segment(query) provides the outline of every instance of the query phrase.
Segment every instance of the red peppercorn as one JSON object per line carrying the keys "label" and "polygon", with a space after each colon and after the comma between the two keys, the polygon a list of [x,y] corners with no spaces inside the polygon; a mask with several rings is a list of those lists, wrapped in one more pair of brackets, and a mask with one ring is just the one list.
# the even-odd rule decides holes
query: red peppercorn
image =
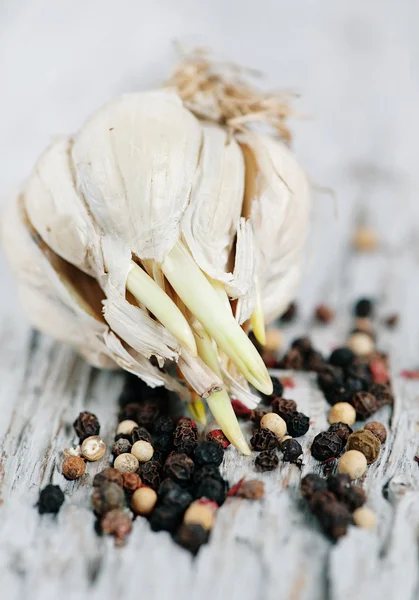
{"label": "red peppercorn", "polygon": [[237,417],[249,418],[251,413],[251,410],[243,404],[240,400],[236,399],[232,399],[231,402],[234,411]]}
{"label": "red peppercorn", "polygon": [[218,429],[208,432],[206,437],[207,441],[218,443],[224,449],[225,449],[230,445],[230,441],[228,440],[224,434],[221,429]]}
{"label": "red peppercorn", "polygon": [[335,313],[330,307],[325,304],[321,304],[316,307],[315,312],[315,316],[316,320],[324,324],[328,324],[333,321],[335,317]]}

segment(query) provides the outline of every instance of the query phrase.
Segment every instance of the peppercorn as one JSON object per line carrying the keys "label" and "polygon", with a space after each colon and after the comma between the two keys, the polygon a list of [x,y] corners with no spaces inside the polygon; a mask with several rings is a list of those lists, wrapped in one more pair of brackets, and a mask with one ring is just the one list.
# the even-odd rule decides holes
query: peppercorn
{"label": "peppercorn", "polygon": [[246,406],[239,400],[235,398],[231,399],[231,403],[233,410],[235,414],[238,418],[246,419],[250,419],[251,410]]}
{"label": "peppercorn", "polygon": [[368,423],[364,426],[364,430],[370,431],[380,442],[382,444],[384,444],[387,438],[387,432],[385,426],[381,423],[377,421],[373,421]]}
{"label": "peppercorn", "polygon": [[278,367],[281,369],[286,369],[301,370],[303,366],[303,356],[301,352],[298,348],[291,348],[282,358],[279,362]]}
{"label": "peppercorn", "polygon": [[86,438],[98,435],[100,431],[100,424],[96,416],[89,412],[81,412],[73,424],[75,431],[78,436],[81,444]]}
{"label": "peppercorn", "polygon": [[95,435],[84,439],[83,443],[81,445],[81,453],[84,458],[89,461],[94,462],[100,460],[104,455],[106,451],[106,446],[104,442],[100,436]]}
{"label": "peppercorn", "polygon": [[354,324],[354,329],[357,331],[361,331],[367,333],[372,336],[373,334],[373,325],[370,319],[366,317],[359,317],[355,319]]}
{"label": "peppercorn", "polygon": [[192,502],[186,511],[183,518],[183,522],[189,524],[193,523],[195,524],[199,524],[207,530],[211,530],[214,524],[215,518],[215,509],[219,507],[216,504],[215,507],[208,503],[202,503],[198,500],[193,502]]}
{"label": "peppercorn", "polygon": [[323,461],[337,457],[341,452],[343,448],[343,442],[337,433],[333,432],[321,432],[316,435],[312,442],[311,451],[313,457],[318,460]]}
{"label": "peppercorn", "polygon": [[256,468],[262,472],[269,471],[276,469],[279,465],[279,461],[278,457],[274,452],[270,451],[263,451],[256,457],[255,464]]}
{"label": "peppercorn", "polygon": [[213,442],[204,441],[199,443],[195,448],[193,458],[196,465],[201,466],[208,464],[213,464],[218,466],[222,463],[224,456],[224,452],[221,446]]}
{"label": "peppercorn", "polygon": [[136,420],[139,425],[151,430],[152,430],[154,421],[160,416],[160,409],[158,405],[155,401],[148,401],[138,405],[136,413]]}
{"label": "peppercorn", "polygon": [[195,498],[206,498],[215,502],[220,506],[224,503],[227,493],[228,489],[228,485],[226,481],[220,477],[221,478],[215,478],[211,477],[202,479],[199,483],[194,486],[193,490],[193,494]]}
{"label": "peppercorn", "polygon": [[129,453],[125,453],[120,455],[115,459],[114,464],[114,468],[122,473],[127,472],[136,472],[139,467],[139,462],[137,458],[133,454]]}
{"label": "peppercorn", "polygon": [[131,454],[136,457],[139,462],[142,463],[149,461],[153,457],[154,449],[150,442],[143,440],[139,440],[134,443],[131,450]]}
{"label": "peppercorn", "polygon": [[349,403],[351,399],[355,392],[348,388],[345,384],[332,387],[324,391],[325,398],[328,403],[332,406],[339,403]]}
{"label": "peppercorn", "polygon": [[296,463],[299,458],[303,453],[302,447],[298,441],[292,438],[285,441],[281,445],[281,449],[283,453],[283,459],[285,462]]}
{"label": "peppercorn", "polygon": [[83,476],[85,472],[86,468],[85,461],[80,457],[72,456],[68,456],[63,462],[62,469],[62,473],[65,478],[69,480],[74,480],[79,478]]}
{"label": "peppercorn", "polygon": [[192,495],[171,479],[167,478],[159,485],[158,493],[159,503],[163,505],[169,506],[178,513],[183,513],[193,500]]}
{"label": "peppercorn", "polygon": [[349,366],[354,362],[355,356],[354,352],[348,347],[340,347],[333,350],[329,358],[329,364],[340,367],[345,368]]}
{"label": "peppercorn", "polygon": [[375,396],[379,407],[386,405],[392,405],[394,401],[393,395],[390,386],[387,384],[373,384],[368,388],[368,392]]}
{"label": "peppercorn", "polygon": [[373,310],[373,303],[371,299],[365,298],[361,298],[355,303],[354,308],[354,315],[357,317],[368,317],[372,316]]}
{"label": "peppercorn", "polygon": [[41,490],[38,501],[37,505],[39,514],[44,514],[48,513],[53,514],[57,514],[59,511],[65,499],[64,493],[62,491],[59,486],[50,484]]}
{"label": "peppercorn", "polygon": [[92,508],[97,515],[102,515],[111,510],[116,509],[123,508],[125,504],[125,496],[122,488],[114,482],[106,482],[101,485],[95,486],[91,497]]}
{"label": "peppercorn", "polygon": [[295,338],[291,343],[291,348],[298,349],[302,355],[304,355],[310,351],[312,350],[312,342],[310,338],[305,336],[303,337]]}
{"label": "peppercorn", "polygon": [[367,528],[371,529],[376,527],[377,520],[376,515],[370,508],[366,507],[361,507],[363,508],[358,508],[354,511],[353,516],[353,520],[355,525],[362,528]]}
{"label": "peppercorn", "polygon": [[145,486],[135,490],[132,496],[131,501],[131,507],[134,513],[144,516],[150,514],[153,510],[156,504],[157,500],[157,493],[150,487]]}
{"label": "peppercorn", "polygon": [[133,492],[140,487],[142,483],[140,478],[138,474],[133,472],[122,472],[123,485],[123,489],[127,492]]}
{"label": "peppercorn", "polygon": [[313,492],[310,498],[308,498],[309,502],[309,508],[312,513],[318,516],[320,513],[324,511],[326,506],[333,504],[337,502],[336,496],[330,491],[326,489],[321,489]]}
{"label": "peppercorn", "polygon": [[293,437],[300,437],[304,435],[308,430],[310,425],[310,421],[309,417],[300,412],[295,412],[287,416],[286,422],[288,433]]}
{"label": "peppercorn", "polygon": [[123,485],[123,477],[121,473],[117,469],[109,467],[96,474],[93,480],[93,485],[94,487],[102,485],[106,483],[114,483],[122,487]]}
{"label": "peppercorn", "polygon": [[218,468],[214,465],[206,465],[202,467],[195,469],[193,475],[192,479],[194,484],[198,484],[203,480],[209,478],[215,479],[219,479],[220,481],[224,481],[220,472]]}
{"label": "peppercorn", "polygon": [[324,304],[321,304],[316,307],[315,312],[315,319],[319,322],[324,324],[328,324],[333,321],[335,317],[335,313],[333,309],[332,309],[328,306]]}
{"label": "peppercorn", "polygon": [[370,335],[364,332],[354,332],[349,338],[347,344],[349,348],[353,351],[355,355],[361,357],[365,357],[371,354],[375,349],[375,345],[374,341]]}
{"label": "peppercorn", "polygon": [[[224,434],[221,429],[214,429],[216,430],[209,431],[206,436],[206,440],[210,442],[214,442],[219,444],[223,449],[226,449],[230,444],[230,442]],[[257,411],[253,411],[251,412],[255,412]]]}
{"label": "peppercorn", "polygon": [[350,435],[351,435],[353,431],[351,427],[345,423],[340,422],[336,422],[336,423],[331,424],[328,430],[328,432],[332,432],[337,434],[341,439],[343,445],[346,445],[347,440]]}
{"label": "peppercorn", "polygon": [[165,434],[173,434],[175,428],[175,424],[173,418],[168,415],[161,415],[156,418],[153,424],[152,428],[153,434],[157,436]]}
{"label": "peppercorn", "polygon": [[256,427],[260,427],[260,422],[263,416],[267,415],[267,411],[262,409],[253,409],[255,410],[251,410],[250,416],[250,420],[254,423]]}
{"label": "peppercorn", "polygon": [[341,422],[347,424],[348,426],[353,425],[356,419],[356,412],[353,406],[346,402],[338,402],[331,408],[329,412],[328,419],[329,423],[332,424],[337,422]]}
{"label": "peppercorn", "polygon": [[81,455],[81,446],[79,445],[75,446],[77,447],[65,448],[63,451],[64,458],[71,456],[75,457],[73,456],[80,457]]}
{"label": "peppercorn", "polygon": [[271,430],[265,429],[260,428],[255,430],[250,440],[250,444],[253,450],[259,451],[263,451],[272,450],[278,447],[279,442],[278,438]]}
{"label": "peppercorn", "polygon": [[287,429],[287,425],[283,418],[278,415],[274,413],[268,413],[260,420],[260,426],[262,429],[266,429],[270,431],[275,434],[279,438],[286,434]]}
{"label": "peppercorn", "polygon": [[179,526],[182,520],[182,513],[173,509],[172,507],[164,505],[157,504],[151,514],[149,520],[152,531],[167,531],[173,534]]}
{"label": "peppercorn", "polygon": [[114,536],[116,545],[120,546],[124,545],[126,538],[132,530],[132,520],[130,515],[126,510],[114,509],[103,515],[100,521],[100,528],[104,534],[109,534]]}
{"label": "peppercorn", "polygon": [[354,394],[351,400],[351,403],[355,409],[357,414],[357,418],[364,420],[370,416],[379,409],[379,404],[375,396],[369,392],[362,391]]}
{"label": "peppercorn", "polygon": [[364,454],[369,464],[375,462],[379,456],[381,448],[381,444],[379,440],[371,431],[365,430],[360,430],[351,434],[348,439],[346,448],[349,450],[358,450]]}
{"label": "peppercorn", "polygon": [[137,426],[132,429],[131,434],[131,438],[132,444],[135,444],[135,442],[140,441],[145,441],[151,444],[152,439],[150,434],[146,428],[142,426]]}
{"label": "peppercorn", "polygon": [[159,452],[163,455],[168,455],[173,449],[173,434],[168,433],[164,433],[157,436],[153,436],[153,446],[154,450]]}
{"label": "peppercorn", "polygon": [[137,471],[142,480],[144,484],[149,486],[153,489],[157,490],[160,484],[161,476],[160,477],[161,470],[161,466],[156,460],[151,460],[145,463],[141,463]]}
{"label": "peppercorn", "polygon": [[258,480],[251,480],[247,481],[244,481],[237,491],[236,496],[243,498],[254,500],[262,498],[264,495],[264,487],[265,487],[263,482]]}
{"label": "peppercorn", "polygon": [[372,382],[372,374],[368,363],[362,362],[358,362],[360,363],[355,363],[345,369],[345,386],[354,392],[366,390],[368,389]]}
{"label": "peppercorn", "polygon": [[362,487],[358,486],[348,486],[345,491],[342,500],[348,507],[352,512],[365,504],[366,500],[366,494]]}
{"label": "peppercorn", "polygon": [[349,450],[344,453],[338,462],[338,473],[347,473],[352,481],[362,476],[365,472],[367,468],[367,460],[364,454],[356,450]]}
{"label": "peppercorn", "polygon": [[395,313],[390,315],[384,319],[384,322],[387,327],[391,329],[397,326],[399,322],[400,316],[399,318],[399,314]]}
{"label": "peppercorn", "polygon": [[327,486],[328,490],[334,494],[338,500],[342,501],[345,495],[346,490],[350,484],[350,479],[349,475],[345,474],[338,474],[336,475],[332,475],[328,477],[327,482]]}
{"label": "peppercorn", "polygon": [[176,543],[195,555],[199,550],[201,546],[207,543],[209,535],[208,531],[198,524],[185,524],[184,522],[178,530],[174,539]]}
{"label": "peppercorn", "polygon": [[317,382],[320,389],[324,392],[327,390],[343,385],[343,370],[339,367],[331,365],[325,365],[317,374]]}
{"label": "peppercorn", "polygon": [[321,353],[313,349],[304,354],[304,362],[303,366],[304,370],[309,371],[313,371],[317,372],[323,369],[325,365],[325,360]]}
{"label": "peppercorn", "polygon": [[281,381],[278,377],[271,377],[271,379],[273,387],[273,391],[270,395],[262,394],[261,396],[261,400],[264,404],[268,404],[271,402],[273,398],[280,397],[282,396],[284,391],[284,387]]}
{"label": "peppercorn", "polygon": [[286,310],[282,315],[279,320],[284,323],[289,323],[293,321],[297,315],[298,311],[298,308],[296,302],[291,302]]}
{"label": "peppercorn", "polygon": [[271,404],[272,411],[280,416],[285,421],[287,420],[287,416],[293,413],[297,412],[297,405],[295,401],[282,398],[275,398]]}
{"label": "peppercorn", "polygon": [[198,432],[195,423],[195,427],[191,424],[191,420],[187,421],[185,419],[181,419],[176,426],[173,436],[173,444],[177,452],[186,454],[190,456],[192,455],[194,451],[197,444],[198,436]]}
{"label": "peppercorn", "polygon": [[131,435],[132,431],[136,428],[138,427],[138,426],[137,422],[133,420],[127,419],[128,420],[124,420],[119,423],[116,431],[116,435],[132,436]]}
{"label": "peppercorn", "polygon": [[346,505],[339,502],[335,502],[326,505],[318,515],[319,522],[323,530],[331,539],[335,540],[346,535],[349,524],[352,522],[352,517]]}
{"label": "peppercorn", "polygon": [[300,485],[300,489],[301,495],[309,501],[315,492],[325,490],[327,485],[326,480],[318,475],[314,473],[310,473],[305,476],[301,481]]}
{"label": "peppercorn", "polygon": [[130,453],[132,445],[131,444],[128,439],[123,438],[119,438],[113,445],[111,449],[111,452],[114,457],[115,458],[121,454],[126,453]]}
{"label": "peppercorn", "polygon": [[194,469],[194,463],[190,457],[182,453],[172,453],[167,459],[164,465],[164,476],[172,478],[175,481],[180,485],[186,486],[190,482]]}

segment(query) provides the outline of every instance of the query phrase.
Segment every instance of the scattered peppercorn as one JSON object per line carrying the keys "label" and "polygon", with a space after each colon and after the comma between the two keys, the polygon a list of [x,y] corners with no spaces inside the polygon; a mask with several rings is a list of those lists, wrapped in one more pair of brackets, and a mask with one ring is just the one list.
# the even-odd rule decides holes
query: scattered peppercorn
{"label": "scattered peppercorn", "polygon": [[137,473],[129,472],[122,473],[123,485],[123,489],[127,492],[133,492],[140,487],[142,483],[140,478]]}
{"label": "scattered peppercorn", "polygon": [[375,396],[379,407],[386,405],[392,405],[394,401],[393,395],[390,386],[387,384],[380,384],[376,383],[371,385],[368,389],[368,392]]}
{"label": "scattered peppercorn", "polygon": [[295,439],[292,438],[287,440],[281,444],[281,449],[283,453],[283,459],[285,462],[296,463],[303,452],[302,448],[299,442]]}
{"label": "scattered peppercorn", "polygon": [[155,452],[153,456],[157,460],[158,460],[157,456],[156,451],[166,456],[173,450],[173,434],[168,433],[164,433],[157,436],[153,436],[153,447]]}
{"label": "scattered peppercorn", "polygon": [[349,475],[345,474],[335,474],[337,475],[332,475],[328,477],[327,482],[327,486],[328,490],[335,494],[336,498],[341,501],[344,497],[347,489],[350,484],[350,479]]}
{"label": "scattered peppercorn", "polygon": [[344,496],[343,494],[342,500],[348,507],[352,512],[365,504],[366,500],[366,494],[362,487],[358,486],[348,486],[345,491]]}
{"label": "scattered peppercorn", "polygon": [[347,346],[353,351],[356,356],[361,357],[365,357],[371,354],[375,349],[375,345],[374,341],[370,335],[364,332],[355,331],[348,339]]}
{"label": "scattered peppercorn", "polygon": [[256,457],[255,464],[256,468],[262,472],[269,471],[276,469],[279,465],[279,461],[278,457],[274,452],[270,451],[263,451]]}
{"label": "scattered peppercorn", "polygon": [[145,486],[134,491],[133,495],[131,499],[131,508],[135,514],[143,515],[147,515],[151,513],[155,506],[157,501],[157,495],[156,491],[149,487]]}
{"label": "scattered peppercorn", "polygon": [[131,454],[136,457],[139,462],[142,463],[149,461],[153,457],[154,449],[150,442],[143,440],[139,440],[134,443],[131,450]]}
{"label": "scattered peppercorn", "polygon": [[264,482],[257,480],[250,480],[248,481],[244,481],[237,491],[236,496],[243,498],[250,499],[254,500],[262,498],[264,495]]}
{"label": "scattered peppercorn", "polygon": [[168,478],[163,481],[159,487],[158,492],[159,503],[162,505],[168,506],[177,513],[183,514],[186,509],[191,503],[193,499],[192,495],[171,479]]}
{"label": "scattered peppercorn", "polygon": [[63,462],[62,469],[62,473],[65,478],[69,480],[74,480],[79,478],[83,476],[85,472],[86,468],[85,461],[80,457],[72,456],[68,456]]}
{"label": "scattered peppercorn", "polygon": [[[131,436],[132,431],[136,428],[138,428],[138,425],[136,421],[130,419],[126,419],[126,420],[121,421],[118,425],[116,432],[116,436],[120,435]],[[136,406],[138,409],[137,405]]]}
{"label": "scattered peppercorn", "polygon": [[230,444],[230,442],[222,431],[221,429],[214,429],[216,430],[209,431],[206,436],[207,441],[212,442],[218,443],[223,449],[226,449]]}
{"label": "scattered peppercorn", "polygon": [[379,404],[375,396],[369,392],[361,391],[353,395],[351,399],[351,403],[355,409],[357,414],[357,417],[362,420],[366,419],[379,409]]}
{"label": "scattered peppercorn", "polygon": [[142,426],[137,426],[132,429],[131,434],[131,438],[132,444],[135,444],[135,442],[140,441],[145,441],[151,444],[152,439],[150,434],[146,428]]}
{"label": "scattered peppercorn", "polygon": [[297,315],[298,311],[298,308],[296,302],[291,302],[287,309],[280,318],[281,322],[285,323],[289,323],[293,321]]}
{"label": "scattered peppercorn", "polygon": [[277,414],[273,413],[268,413],[264,415],[260,422],[260,426],[262,429],[266,429],[270,431],[275,434],[279,438],[286,434],[287,429],[287,425],[283,418]]}
{"label": "scattered peppercorn", "polygon": [[331,365],[325,365],[317,374],[317,382],[321,390],[324,392],[332,388],[343,385],[343,370],[339,367]]}
{"label": "scattered peppercorn", "polygon": [[227,482],[220,478],[212,478],[208,478],[202,479],[199,483],[194,486],[193,493],[195,498],[202,498],[204,497],[215,502],[220,506],[224,503],[227,494],[228,488]]}
{"label": "scattered peppercorn", "polygon": [[129,453],[125,453],[119,455],[114,462],[114,468],[122,473],[131,472],[136,472],[139,467],[139,462],[137,458],[133,454]]}
{"label": "scattered peppercorn", "polygon": [[311,348],[304,356],[304,363],[303,368],[307,371],[313,371],[318,372],[324,368],[325,362],[324,358],[321,353]]}
{"label": "scattered peppercorn", "polygon": [[340,347],[333,350],[329,358],[329,361],[331,365],[340,367],[344,368],[350,366],[354,362],[355,356],[354,352],[350,348],[346,347]]}
{"label": "scattered peppercorn", "polygon": [[302,496],[308,500],[310,500],[314,493],[318,491],[325,490],[327,486],[327,483],[325,479],[314,473],[310,473],[305,476],[301,481],[300,486],[300,491]]}
{"label": "scattered peppercorn", "polygon": [[185,454],[181,453],[172,453],[167,459],[164,466],[164,473],[165,477],[169,477],[180,485],[185,486],[190,482],[194,469],[194,463],[192,459]]}
{"label": "scattered peppercorn", "polygon": [[381,423],[377,421],[373,421],[368,423],[364,426],[364,429],[369,431],[379,440],[381,444],[384,444],[387,438],[387,432],[385,426]]}
{"label": "scattered peppercorn", "polygon": [[312,350],[312,342],[310,338],[306,336],[302,336],[304,337],[295,338],[291,343],[291,348],[298,349],[303,357],[305,355]]}
{"label": "scattered peppercorn", "polygon": [[168,415],[159,415],[153,423],[153,433],[157,436],[165,434],[173,434],[175,428],[175,424],[173,418]]}
{"label": "scattered peppercorn", "polygon": [[364,528],[368,528],[371,529],[376,527],[376,523],[377,521],[375,513],[371,509],[367,507],[361,507],[363,508],[358,508],[354,511],[353,516],[353,520],[356,526]]}
{"label": "scattered peppercorn", "polygon": [[267,411],[262,409],[253,409],[255,410],[251,410],[250,416],[250,420],[254,423],[256,427],[260,427],[260,422],[263,416],[267,415]]}
{"label": "scattered peppercorn", "polygon": [[368,317],[372,316],[373,310],[373,303],[371,299],[365,298],[361,298],[355,303],[354,308],[354,315],[357,317]]}
{"label": "scattered peppercorn", "polygon": [[375,462],[379,456],[381,448],[381,444],[378,438],[370,431],[365,429],[352,433],[349,437],[347,443],[347,450],[358,450],[364,454],[369,464]]}
{"label": "scattered peppercorn", "polygon": [[109,467],[96,474],[93,480],[93,485],[94,487],[102,485],[106,483],[114,483],[122,487],[123,485],[123,477],[121,473],[117,469]]}
{"label": "scattered peppercorn", "polygon": [[206,464],[212,464],[218,466],[222,463],[224,456],[224,452],[221,446],[213,442],[203,441],[204,442],[199,442],[194,451],[193,457],[194,461],[197,466],[202,466]]}
{"label": "scattered peppercorn", "polygon": [[212,505],[212,503],[202,503],[197,500],[190,504],[186,511],[184,515],[183,522],[189,524],[199,524],[207,530],[211,530],[213,526],[215,518],[215,510],[219,507],[216,505]]}
{"label": "scattered peppercorn", "polygon": [[142,480],[144,484],[149,486],[153,489],[157,490],[160,484],[161,476],[160,477],[161,470],[161,466],[156,460],[151,460],[145,463],[141,463],[137,471]]}
{"label": "scattered peppercorn", "polygon": [[315,436],[312,443],[311,450],[312,455],[316,460],[325,461],[331,458],[336,458],[341,452],[343,448],[343,444],[342,440],[338,434],[332,431],[321,432]]}
{"label": "scattered peppercorn", "polygon": [[303,357],[300,350],[297,348],[290,348],[280,361],[278,366],[282,369],[286,369],[301,370],[303,366]]}
{"label": "scattered peppercorn", "polygon": [[337,500],[335,495],[330,491],[326,489],[319,489],[312,493],[309,499],[309,507],[311,512],[317,516],[324,511],[326,506],[332,504],[336,503]]}
{"label": "scattered peppercorn", "polygon": [[89,412],[81,412],[73,424],[76,433],[81,443],[87,438],[89,437],[98,435],[100,432],[100,424],[96,416]]}
{"label": "scattered peppercorn", "polygon": [[335,540],[346,535],[349,524],[352,522],[352,517],[346,505],[337,501],[333,503],[327,504],[318,516],[319,522],[323,530],[331,539]]}
{"label": "scattered peppercorn", "polygon": [[100,527],[103,533],[113,535],[115,538],[115,542],[117,546],[125,545],[126,539],[132,529],[132,520],[130,515],[126,510],[118,509],[113,509],[102,516],[100,523]]}
{"label": "scattered peppercorn", "polygon": [[362,476],[365,472],[367,468],[367,460],[364,454],[356,450],[349,450],[344,453],[338,462],[338,473],[347,473],[352,481]]}
{"label": "scattered peppercorn", "polygon": [[310,421],[309,417],[300,412],[296,412],[288,415],[286,421],[287,429],[289,434],[293,437],[300,437],[304,435],[308,430],[310,425]]}
{"label": "scattered peppercorn", "polygon": [[64,494],[59,486],[50,484],[41,490],[38,501],[37,505],[39,514],[44,514],[48,513],[53,514],[57,514],[65,500]]}
{"label": "scattered peppercorn", "polygon": [[185,524],[184,522],[178,530],[174,539],[176,543],[195,555],[199,550],[208,540],[209,532],[200,525],[198,524]]}
{"label": "scattered peppercorn", "polygon": [[276,398],[272,401],[271,405],[273,412],[279,415],[286,422],[288,415],[297,412],[297,405],[295,401],[282,398]]}
{"label": "scattered peppercorn", "polygon": [[272,431],[265,429],[260,428],[255,430],[250,440],[250,444],[253,449],[257,451],[263,451],[272,450],[278,447],[279,441],[276,435]]}
{"label": "scattered peppercorn", "polygon": [[348,403],[354,394],[354,392],[345,384],[332,387],[324,391],[325,398],[330,405],[333,406],[339,403]]}
{"label": "scattered peppercorn", "polygon": [[104,442],[100,436],[95,435],[85,438],[81,445],[81,453],[84,458],[89,461],[94,462],[100,460],[104,455],[106,451],[106,446]]}
{"label": "scattered peppercorn", "polygon": [[125,503],[125,496],[122,487],[112,482],[106,482],[101,485],[95,486],[91,497],[92,508],[97,515],[102,515],[114,509],[119,509],[124,507]]}
{"label": "scattered peppercorn", "polygon": [[360,363],[355,363],[345,369],[345,386],[349,389],[353,390],[354,393],[358,391],[367,390],[368,386],[370,386],[372,382],[372,375],[371,371],[367,362],[358,362]]}
{"label": "scattered peppercorn", "polygon": [[66,458],[69,456],[75,456],[80,457],[81,455],[81,449],[80,445],[75,446],[77,447],[65,448],[63,451],[64,458]]}
{"label": "scattered peppercorn", "polygon": [[329,423],[332,424],[337,422],[341,422],[346,424],[349,426],[353,425],[356,419],[356,412],[353,406],[346,402],[338,402],[332,406],[329,412],[328,419]]}
{"label": "scattered peppercorn", "polygon": [[335,433],[341,438],[343,445],[346,445],[347,440],[350,435],[352,434],[353,430],[345,423],[340,422],[336,422],[336,423],[331,424],[328,430],[328,432],[333,432]]}
{"label": "scattered peppercorn", "polygon": [[332,322],[335,317],[335,311],[325,304],[321,304],[316,307],[315,312],[315,316],[316,320],[324,324],[328,324]]}
{"label": "scattered peppercorn", "polygon": [[174,533],[180,525],[182,518],[182,513],[180,513],[169,506],[157,504],[152,512],[150,516],[150,526],[153,531],[167,531],[171,533]]}
{"label": "scattered peppercorn", "polygon": [[190,456],[192,455],[194,451],[197,444],[198,437],[198,433],[197,429],[196,424],[192,425],[190,420],[181,419],[176,426],[173,436],[173,444],[177,452],[186,454]]}
{"label": "scattered peppercorn", "polygon": [[193,480],[194,484],[198,484],[203,480],[209,478],[218,479],[223,481],[222,476],[218,468],[214,465],[206,465],[195,469],[193,475]]}
{"label": "scattered peppercorn", "polygon": [[111,449],[111,452],[114,457],[115,458],[121,454],[128,453],[130,453],[132,445],[131,445],[130,441],[124,438],[119,438],[113,445]]}

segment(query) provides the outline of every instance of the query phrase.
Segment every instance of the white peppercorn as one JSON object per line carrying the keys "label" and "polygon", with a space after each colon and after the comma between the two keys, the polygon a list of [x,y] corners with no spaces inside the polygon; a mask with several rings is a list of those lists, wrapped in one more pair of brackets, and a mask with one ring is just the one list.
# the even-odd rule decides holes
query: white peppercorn
{"label": "white peppercorn", "polygon": [[151,513],[157,501],[157,493],[151,487],[144,486],[134,491],[131,501],[131,508],[135,514],[143,515],[147,515]]}
{"label": "white peppercorn", "polygon": [[266,329],[266,341],[264,347],[264,351],[268,352],[272,352],[276,351],[280,348],[282,341],[282,334],[279,328],[271,327]]}
{"label": "white peppercorn", "polygon": [[341,422],[346,424],[350,426],[354,424],[356,419],[356,412],[353,406],[347,402],[338,402],[332,406],[329,412],[328,420],[330,424]]}
{"label": "white peppercorn", "polygon": [[366,333],[362,332],[357,332],[352,334],[347,342],[347,346],[353,351],[355,355],[360,356],[366,356],[372,353],[375,349],[375,344],[371,336]]}
{"label": "white peppercorn", "polygon": [[90,436],[84,440],[81,446],[81,453],[84,458],[89,461],[97,461],[101,459],[104,455],[106,451],[106,446],[103,440],[100,436]]}
{"label": "white peppercorn", "polygon": [[274,413],[268,413],[263,416],[260,422],[261,429],[268,429],[278,437],[282,437],[287,431],[287,426],[285,421],[278,414]]}
{"label": "white peppercorn", "polygon": [[184,524],[197,524],[201,525],[204,529],[208,530],[212,529],[215,519],[215,510],[211,505],[207,504],[200,503],[199,501],[194,501],[188,508],[185,513],[184,518]]}
{"label": "white peppercorn", "polygon": [[364,454],[357,450],[349,450],[345,452],[338,462],[338,472],[342,474],[348,474],[351,480],[355,480],[362,476],[365,472],[367,468],[367,460]]}
{"label": "white peppercorn", "polygon": [[116,457],[113,467],[122,473],[127,472],[136,472],[139,467],[139,462],[137,458],[133,454],[127,453],[123,453]]}
{"label": "white peppercorn", "polygon": [[147,441],[143,440],[139,440],[133,444],[131,450],[131,454],[137,458],[139,462],[143,463],[149,461],[152,457],[154,453],[153,446]]}
{"label": "white peppercorn", "polygon": [[371,529],[376,527],[377,520],[376,515],[370,508],[366,507],[360,507],[353,512],[353,521],[358,527]]}
{"label": "white peppercorn", "polygon": [[119,423],[116,431],[116,435],[130,435],[133,429],[137,427],[138,427],[138,423],[132,420],[124,420]]}

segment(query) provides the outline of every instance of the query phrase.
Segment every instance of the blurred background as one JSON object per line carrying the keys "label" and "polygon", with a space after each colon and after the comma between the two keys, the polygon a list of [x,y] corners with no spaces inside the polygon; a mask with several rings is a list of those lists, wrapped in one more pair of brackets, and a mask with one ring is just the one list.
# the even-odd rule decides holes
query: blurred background
{"label": "blurred background", "polygon": [[[4,202],[26,176],[40,153],[54,135],[73,132],[95,108],[119,93],[155,87],[167,76],[177,57],[173,44],[176,40],[186,47],[206,46],[224,58],[263,71],[266,75],[261,86],[290,89],[299,94],[294,107],[303,116],[290,124],[294,133],[293,147],[314,184],[313,229],[305,278],[299,292],[302,316],[308,320],[315,305],[326,300],[336,306],[348,304],[359,294],[379,295],[389,310],[413,307],[419,304],[419,286],[408,285],[418,272],[419,246],[419,171],[416,164],[419,117],[418,37],[419,3],[414,0],[353,0],[347,3],[330,0],[259,0],[251,3],[240,0],[153,0],[125,0],[118,2],[107,0],[3,0],[0,4],[0,77],[1,87],[0,154],[0,201]],[[359,220],[372,227],[380,242],[380,252],[369,254],[352,268],[350,239]],[[10,276],[1,264],[1,320],[20,314]],[[417,355],[417,342],[414,338],[410,355]],[[332,189],[335,197],[320,191],[320,187]]]}

